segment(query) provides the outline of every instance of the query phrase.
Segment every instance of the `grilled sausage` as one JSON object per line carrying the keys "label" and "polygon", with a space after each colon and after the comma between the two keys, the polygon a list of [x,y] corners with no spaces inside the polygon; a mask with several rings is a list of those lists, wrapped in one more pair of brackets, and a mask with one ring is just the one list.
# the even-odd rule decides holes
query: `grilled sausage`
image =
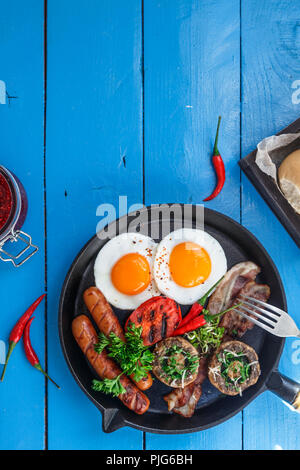
{"label": "grilled sausage", "polygon": [[148,389],[152,386],[153,382],[153,380],[151,375],[148,371],[147,374],[147,375],[143,377],[140,381],[135,381],[133,377],[134,377],[134,375],[133,373],[130,377],[137,386],[139,389],[144,391]]}
{"label": "grilled sausage", "polygon": [[[80,315],[73,320],[72,325],[72,332],[74,337],[82,351],[88,359],[94,369],[101,379],[112,379],[123,373],[117,365],[107,354],[104,350],[100,355],[94,350],[94,346],[97,342],[97,334],[91,322],[88,317],[84,315]],[[119,395],[118,398],[131,410],[138,414],[143,414],[148,410],[150,402],[146,395],[139,390],[126,375],[122,375],[119,380],[127,392]]]}
{"label": "grilled sausage", "polygon": [[107,301],[105,297],[99,289],[95,287],[90,287],[85,291],[83,295],[84,301],[86,305],[97,325],[100,330],[107,336],[112,332],[116,334],[119,338],[125,341],[123,330],[116,315],[114,313],[110,305]]}
{"label": "grilled sausage", "polygon": [[[110,305],[103,294],[98,288],[94,287],[90,287],[85,291],[83,295],[84,301],[92,316],[99,329],[107,336],[112,332],[116,334],[119,338],[125,341],[125,337],[121,326],[117,317],[113,311]],[[133,375],[130,376],[133,381],[135,382],[139,389],[144,390],[149,389],[152,385],[153,381],[150,373],[148,371],[147,375],[138,382],[133,379]]]}

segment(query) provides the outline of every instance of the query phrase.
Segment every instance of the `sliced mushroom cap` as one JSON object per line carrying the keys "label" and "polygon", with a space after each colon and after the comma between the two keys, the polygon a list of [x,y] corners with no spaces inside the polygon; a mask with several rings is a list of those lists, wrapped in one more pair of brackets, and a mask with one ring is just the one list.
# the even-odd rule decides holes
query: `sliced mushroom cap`
{"label": "sliced mushroom cap", "polygon": [[253,348],[243,342],[233,340],[222,343],[213,355],[209,363],[208,372],[208,377],[210,381],[218,390],[227,395],[237,395],[242,393],[247,388],[255,384],[260,376],[260,367],[257,354]]}
{"label": "sliced mushroom cap", "polygon": [[[199,356],[196,348],[187,340],[179,336],[172,338],[168,338],[159,342],[154,349],[154,355],[155,357],[152,370],[155,376],[163,383],[174,388],[181,388],[193,382],[197,376],[199,364]],[[175,358],[176,368],[180,370],[185,370],[181,378],[174,378],[166,373],[166,366],[171,365],[171,358],[173,363]],[[192,368],[188,366],[191,363],[189,359],[191,356],[194,365]],[[175,348],[178,352],[173,352]]]}

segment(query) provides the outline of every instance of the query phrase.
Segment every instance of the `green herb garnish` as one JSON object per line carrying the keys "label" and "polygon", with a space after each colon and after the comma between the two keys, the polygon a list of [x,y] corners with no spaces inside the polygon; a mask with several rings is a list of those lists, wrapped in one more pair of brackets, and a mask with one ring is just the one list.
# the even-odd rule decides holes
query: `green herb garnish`
{"label": "green herb garnish", "polygon": [[113,379],[108,379],[106,378],[101,381],[95,379],[93,380],[92,389],[103,393],[113,395],[111,396],[117,397],[122,394],[126,392],[125,388],[123,386],[120,381],[120,377],[124,374],[122,372],[120,375]]}
{"label": "green herb garnish", "polygon": [[98,336],[98,340],[97,344],[94,345],[94,350],[99,354],[101,354],[104,349],[110,344],[110,340],[103,334],[105,333],[100,332]]}
{"label": "green herb garnish", "polygon": [[125,332],[126,343],[113,332],[107,337],[102,333],[99,334],[99,341],[94,347],[96,352],[101,353],[106,346],[108,350],[108,355],[116,360],[119,364],[122,370],[128,375],[133,375],[134,380],[137,382],[147,376],[147,372],[152,369],[152,363],[154,359],[154,355],[150,351],[143,343],[141,336],[142,332],[142,327],[137,327],[132,322],[128,327],[126,334]]}
{"label": "green herb garnish", "polygon": [[230,311],[240,306],[242,304],[237,304],[223,311],[218,314],[213,315],[208,312],[210,311],[204,308],[202,312],[206,321],[205,325],[195,330],[185,334],[185,336],[198,350],[202,355],[209,353],[213,349],[217,349],[220,345],[222,341],[225,330],[223,327],[218,327],[221,316]]}
{"label": "green herb garnish", "polygon": [[217,355],[218,360],[221,366],[221,376],[223,377],[226,387],[233,387],[236,391],[240,391],[240,385],[244,383],[249,379],[250,375],[250,369],[252,364],[249,364],[246,354],[242,352],[232,352],[228,350],[224,349],[221,353]]}
{"label": "green herb garnish", "polygon": [[219,317],[217,316],[213,318],[203,326],[193,331],[186,334],[185,336],[201,354],[206,354],[212,349],[218,348],[221,343],[224,333],[225,329],[222,327],[218,327],[219,321]]}
{"label": "green herb garnish", "polygon": [[198,355],[193,355],[188,351],[176,345],[172,345],[172,346],[166,349],[163,356],[159,358],[159,359],[164,376],[172,379],[172,381],[183,381],[185,377],[189,377],[197,371],[199,364],[199,359]]}

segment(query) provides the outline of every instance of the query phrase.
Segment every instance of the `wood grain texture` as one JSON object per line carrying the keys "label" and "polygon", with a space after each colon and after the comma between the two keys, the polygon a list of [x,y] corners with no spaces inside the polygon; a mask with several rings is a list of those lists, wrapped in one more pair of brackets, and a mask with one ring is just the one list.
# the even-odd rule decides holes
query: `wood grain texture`
{"label": "wood grain texture", "polygon": [[[278,131],[299,116],[300,106],[292,104],[292,83],[300,74],[299,50],[300,42],[300,7],[299,2],[277,1],[271,3],[266,1],[258,2],[242,2],[242,121],[242,154],[246,155],[261,139]],[[244,176],[243,175],[242,216],[243,224],[254,233],[267,249],[279,270],[286,290],[289,312],[300,325],[300,313],[297,300],[298,282],[300,271],[300,261],[299,250],[271,211]],[[244,449],[272,449],[276,448],[291,449],[299,449],[299,437],[300,418],[299,414],[291,412],[278,398],[267,392],[251,404],[244,412]],[[300,379],[297,351],[299,344],[293,339],[288,339],[280,364],[280,371],[296,380]]]}
{"label": "wood grain texture", "polygon": [[[285,286],[289,310],[299,325],[298,282],[300,271],[299,250],[267,206],[243,175],[241,193],[238,157],[248,154],[261,139],[276,132],[299,116],[300,104],[292,103],[293,83],[300,78],[300,3],[295,0],[252,0],[204,0],[200,2],[188,0],[88,0],[52,0],[48,2],[47,89],[43,90],[44,30],[43,2],[38,0],[12,0],[0,6],[0,85],[6,84],[6,105],[0,95],[1,163],[16,173],[24,183],[29,199],[29,212],[24,228],[39,246],[40,252],[19,270],[1,262],[0,362],[3,355],[3,343],[16,319],[45,288],[45,260],[48,295],[48,370],[63,388],[59,392],[49,383],[47,392],[43,378],[26,362],[21,344],[16,348],[4,383],[0,385],[0,449],[43,449],[46,444],[52,449],[142,449],[144,434],[128,427],[109,435],[102,432],[100,414],[75,383],[64,360],[58,339],[57,314],[60,290],[68,267],[85,242],[94,234],[100,218],[95,213],[101,203],[112,204],[118,209],[119,195],[128,195],[128,205],[143,202],[143,160],[144,162],[145,204],[171,202],[200,203],[213,189],[216,178],[210,161],[218,114],[222,115],[219,147],[226,164],[227,180],[221,195],[206,205],[239,220],[258,237],[275,261]],[[213,429],[195,434],[167,436],[146,434],[146,449],[300,449],[300,415],[292,412],[275,396],[267,391],[247,407],[243,413]],[[287,340],[280,366],[281,372],[300,381],[300,340]],[[32,341],[44,364],[44,304],[38,308],[32,331]],[[44,177],[43,173],[44,93],[47,99],[46,154],[47,251],[44,257]],[[122,216],[126,210],[124,206],[119,209]]]}
{"label": "wood grain texture", "polygon": [[[0,340],[7,341],[11,328],[28,307],[44,290],[44,214],[43,187],[43,8],[42,2],[31,0],[25,3],[21,0],[1,3],[0,24],[1,37],[0,46],[1,65],[0,70],[1,80],[5,81],[7,94],[6,104],[0,104],[1,142],[1,164],[16,174],[23,183],[28,196],[29,204],[28,214],[23,230],[29,233],[39,248],[39,252],[20,268],[14,268],[12,264],[0,262],[1,294]],[[26,359],[21,341],[13,351],[4,382],[0,384],[0,449],[44,449],[44,402],[45,384],[43,376],[32,367]],[[36,312],[36,318],[32,326],[32,343],[44,365],[44,301]]]}
{"label": "wood grain texture", "polygon": [[118,208],[118,195],[128,195],[128,203],[141,202],[142,195],[142,114],[140,62],[141,56],[141,1],[132,0],[128,2],[107,0],[99,2],[95,0],[90,2],[74,1],[71,9],[69,1],[50,1],[48,8],[48,82],[47,105],[47,216],[49,307],[48,311],[49,343],[49,366],[56,369],[56,376],[63,389],[59,395],[53,388],[49,388],[49,449],[142,449],[142,432],[126,428],[110,435],[101,431],[101,415],[79,388],[72,377],[64,360],[58,339],[57,315],[60,290],[69,265],[77,253],[90,237],[94,235],[99,218],[96,214],[97,206],[108,202]]}
{"label": "wood grain texture", "polygon": [[[193,2],[180,0],[163,2],[146,0],[144,9],[145,111],[145,188],[146,204],[170,202],[201,203],[203,199],[211,193],[215,183],[215,177],[211,162],[211,158],[218,114],[223,116],[220,134],[220,150],[224,158],[229,176],[221,195],[206,206],[221,211],[239,221],[240,213],[240,179],[238,166],[240,138],[239,127],[240,98],[239,29],[239,2],[235,0]],[[146,449],[237,449],[242,447],[242,415],[240,414],[228,422],[214,429],[189,435],[177,436],[160,436],[147,434]]]}

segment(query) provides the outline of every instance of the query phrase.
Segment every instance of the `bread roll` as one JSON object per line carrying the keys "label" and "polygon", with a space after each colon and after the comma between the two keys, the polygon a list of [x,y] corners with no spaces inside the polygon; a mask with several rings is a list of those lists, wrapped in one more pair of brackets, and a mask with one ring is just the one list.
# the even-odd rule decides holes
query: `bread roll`
{"label": "bread roll", "polygon": [[281,164],[278,171],[278,178],[280,187],[284,195],[290,204],[299,215],[300,213],[300,148],[287,156]]}

